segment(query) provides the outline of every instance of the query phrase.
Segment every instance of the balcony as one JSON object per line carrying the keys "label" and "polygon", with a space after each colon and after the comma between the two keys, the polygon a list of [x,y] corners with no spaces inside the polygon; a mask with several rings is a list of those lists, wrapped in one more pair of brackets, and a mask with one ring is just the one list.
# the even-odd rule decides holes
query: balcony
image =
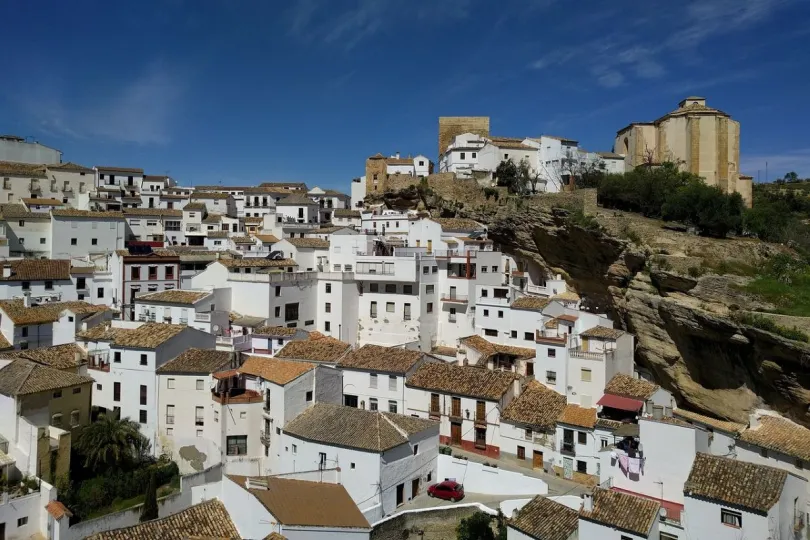
{"label": "balcony", "polygon": [[596,352],[584,351],[579,347],[574,348],[569,348],[569,357],[574,358],[599,361],[612,360],[613,356],[613,351],[604,351]]}
{"label": "balcony", "polygon": [[476,413],[474,421],[475,425],[485,426],[487,423],[486,415],[482,414]]}
{"label": "balcony", "polygon": [[441,302],[446,302],[464,304],[468,303],[468,295],[460,295],[453,293],[449,294],[443,294],[441,298]]}
{"label": "balcony", "polygon": [[260,440],[263,445],[268,446],[271,444],[271,431],[263,430],[261,431],[260,432]]}
{"label": "balcony", "polygon": [[260,393],[256,391],[240,388],[233,388],[226,391],[220,391],[212,390],[211,392],[213,401],[220,404],[246,404],[261,403],[265,400]]}
{"label": "balcony", "polygon": [[431,409],[429,412],[429,418],[432,419],[439,419],[441,415],[441,411],[438,409]]}
{"label": "balcony", "polygon": [[566,441],[562,443],[560,449],[560,453],[567,456],[573,457],[576,455],[575,448],[575,443]]}
{"label": "balcony", "polygon": [[466,259],[467,258],[476,258],[478,249],[466,249],[462,250],[434,250],[433,253],[436,258],[457,258],[457,257]]}
{"label": "balcony", "polygon": [[106,360],[94,359],[89,359],[87,364],[87,368],[91,370],[99,371],[104,372],[110,372],[110,364]]}
{"label": "balcony", "polygon": [[217,346],[231,348],[236,351],[242,351],[250,348],[250,335],[240,335],[238,336],[216,336],[216,342]]}

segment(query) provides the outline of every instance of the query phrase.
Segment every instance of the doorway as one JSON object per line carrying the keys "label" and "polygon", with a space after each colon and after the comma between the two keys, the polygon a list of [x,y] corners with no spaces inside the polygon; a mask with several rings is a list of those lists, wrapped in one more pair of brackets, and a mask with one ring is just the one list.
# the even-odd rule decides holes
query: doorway
{"label": "doorway", "polygon": [[543,452],[535,450],[533,452],[532,467],[535,469],[542,469],[544,460],[543,459]]}
{"label": "doorway", "polygon": [[396,507],[401,506],[404,502],[404,484],[399,484],[396,488]]}
{"label": "doorway", "polygon": [[451,445],[461,445],[461,423],[451,423]]}
{"label": "doorway", "polygon": [[419,494],[420,480],[421,479],[417,478],[412,480],[412,489],[411,498],[414,498]]}

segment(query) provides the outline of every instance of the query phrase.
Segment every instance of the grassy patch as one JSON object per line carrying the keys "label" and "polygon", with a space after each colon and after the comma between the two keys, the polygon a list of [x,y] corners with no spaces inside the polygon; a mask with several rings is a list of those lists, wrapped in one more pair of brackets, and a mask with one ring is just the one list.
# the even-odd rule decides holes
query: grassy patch
{"label": "grassy patch", "polygon": [[719,261],[713,260],[704,260],[702,267],[707,271],[720,275],[724,275],[729,274],[750,277],[756,276],[759,272],[759,269],[742,261],[733,259],[724,259]]}
{"label": "grassy patch", "polygon": [[[123,499],[117,498],[108,506],[94,511],[84,518],[85,520],[97,518],[105,515],[122,511],[143,504],[145,499],[145,494],[141,494],[130,498]],[[159,499],[180,491],[179,480],[179,476],[177,480],[159,487],[157,491],[158,500]]]}
{"label": "grassy patch", "polygon": [[757,277],[741,289],[747,292],[753,294],[766,301],[775,305],[777,313],[795,316],[810,316],[810,268],[805,261],[785,255],[779,255],[774,257]]}
{"label": "grassy patch", "polygon": [[734,317],[738,322],[770,332],[795,341],[808,342],[810,339],[806,333],[795,327],[789,328],[778,325],[774,320],[766,316],[752,313],[737,313]]}

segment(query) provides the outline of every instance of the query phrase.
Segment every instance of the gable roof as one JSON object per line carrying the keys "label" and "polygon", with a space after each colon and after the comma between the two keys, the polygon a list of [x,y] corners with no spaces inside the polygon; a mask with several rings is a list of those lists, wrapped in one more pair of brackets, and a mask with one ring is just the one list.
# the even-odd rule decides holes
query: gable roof
{"label": "gable roof", "polygon": [[260,377],[279,385],[284,385],[296,379],[302,375],[314,369],[315,365],[307,362],[291,361],[274,358],[261,357],[255,356],[249,356],[238,370],[239,373]]}
{"label": "gable roof", "polygon": [[523,389],[520,395],[507,406],[502,415],[502,420],[525,424],[541,430],[546,430],[554,427],[566,406],[566,397],[560,394],[536,380],[531,380]]}
{"label": "gable roof", "polygon": [[407,380],[406,385],[410,387],[490,400],[499,400],[509,389],[515,380],[520,379],[517,374],[505,371],[495,371],[473,366],[461,366],[445,363],[428,362],[421,365]]}
{"label": "gable roof", "polygon": [[263,477],[259,480],[268,487],[265,489],[248,487],[248,478],[243,476],[227,475],[229,479],[242,487],[257,499],[282,525],[339,528],[369,529],[370,525],[342,484],[285,479],[276,477]]}
{"label": "gable roof", "polygon": [[0,370],[0,394],[11,396],[18,396],[56,390],[93,383],[94,381],[92,377],[80,375],[68,371],[56,369],[48,366],[41,365],[26,359],[15,359]]}
{"label": "gable roof", "polygon": [[578,522],[579,516],[578,512],[542,495],[538,495],[528,503],[517,511],[509,521],[507,525],[531,537],[540,540],[568,540],[574,532],[578,531]]}
{"label": "gable roof", "polygon": [[60,370],[73,369],[80,367],[85,362],[84,358],[86,354],[83,349],[75,343],[69,343],[67,344],[16,351],[4,353],[0,353],[0,358],[22,358]]}
{"label": "gable roof", "polygon": [[760,513],[766,513],[779,501],[788,473],[783,470],[729,458],[698,453],[695,458],[688,478],[684,486],[685,496],[705,498],[748,509]]}
{"label": "gable roof", "polygon": [[231,353],[228,351],[223,351],[208,349],[191,348],[186,350],[176,357],[159,367],[155,372],[165,374],[169,373],[188,374],[210,374],[219,371],[225,367],[229,366],[231,361]]}
{"label": "gable roof", "polygon": [[211,538],[222,540],[237,540],[241,538],[237,529],[223,503],[216,499],[210,499],[163,518],[145,522],[129,527],[101,532],[87,538],[90,540],[185,540],[196,537]]}
{"label": "gable roof", "polygon": [[306,238],[290,238],[284,239],[289,243],[298,248],[307,248],[328,249],[330,245],[330,242],[319,238],[308,237]]}
{"label": "gable roof", "polygon": [[408,443],[408,435],[415,434],[439,426],[437,421],[377,411],[373,411],[352,407],[322,403],[316,403],[295,418],[284,427],[285,433],[300,438],[325,444],[381,453],[392,448]]}
{"label": "gable roof", "polygon": [[511,309],[516,309],[534,311],[542,311],[552,301],[550,298],[531,296],[523,296],[516,299],[511,305]]}
{"label": "gable roof", "polygon": [[193,211],[204,210],[207,208],[206,207],[205,203],[201,202],[188,202],[183,208],[184,211]]}
{"label": "gable roof", "polygon": [[297,333],[302,330],[298,328],[292,328],[280,326],[262,326],[254,330],[253,334],[270,336],[277,337],[284,337],[293,336]]}
{"label": "gable roof", "polygon": [[609,328],[601,325],[597,325],[580,333],[580,337],[584,337],[615,340],[626,333],[622,330],[613,328]]}
{"label": "gable roof", "polygon": [[580,517],[586,520],[608,525],[635,534],[647,537],[655,519],[657,519],[660,506],[658,502],[616,491],[596,487],[593,491],[593,507],[591,511],[580,510]]}
{"label": "gable roof", "polygon": [[81,301],[55,302],[47,303],[25,308],[23,300],[4,300],[0,301],[0,308],[9,318],[16,325],[31,325],[52,323],[58,320],[62,312],[69,309],[77,314],[83,314],[96,313],[110,310],[110,308],[104,305],[96,305]]}
{"label": "gable roof", "polygon": [[386,347],[372,344],[368,344],[349,353],[338,362],[339,366],[345,368],[403,374],[407,373],[413,366],[423,358],[423,353],[396,347]]}
{"label": "gable roof", "polygon": [[323,362],[336,362],[350,350],[351,345],[334,338],[315,332],[311,332],[307,340],[301,340],[291,341],[275,354],[276,358],[301,360]]}
{"label": "gable roof", "polygon": [[283,206],[292,205],[296,206],[307,205],[317,205],[318,203],[309,198],[305,195],[300,193],[294,193],[276,202],[276,206]]}
{"label": "gable roof", "polygon": [[581,427],[589,429],[593,429],[597,421],[596,408],[584,408],[574,404],[569,404],[565,406],[557,420],[560,423]]}
{"label": "gable roof", "polygon": [[177,289],[173,289],[139,295],[134,298],[134,302],[148,302],[171,303],[177,304],[192,305],[201,300],[211,295],[210,291],[196,291]]}
{"label": "gable roof", "polygon": [[126,331],[116,333],[113,340],[114,345],[120,347],[127,347],[145,349],[155,349],[170,339],[176,336],[189,327],[182,325],[151,322],[146,323],[135,329],[126,329]]}
{"label": "gable roof", "polygon": [[53,259],[23,259],[12,261],[5,261],[1,264],[11,267],[11,274],[8,278],[0,276],[0,280],[11,281],[63,280],[70,279],[71,264],[69,260]]}
{"label": "gable roof", "polygon": [[[721,420],[684,409],[679,408],[672,411],[674,415],[690,422],[695,422],[723,431],[734,434],[739,434],[747,427],[742,424],[730,421]],[[810,445],[810,440],[805,444]]]}
{"label": "gable roof", "polygon": [[299,266],[293,259],[285,259],[275,260],[256,257],[247,257],[249,258],[235,259],[219,259],[217,262],[228,268],[243,268],[247,267],[270,268],[284,267]]}
{"label": "gable roof", "polygon": [[38,164],[32,164],[4,161],[0,161],[0,174],[16,176],[23,176],[29,178],[47,178],[45,166]]}
{"label": "gable roof", "polygon": [[475,349],[482,354],[482,359],[486,359],[497,354],[511,355],[520,358],[533,358],[536,354],[536,350],[532,348],[519,347],[494,343],[478,335],[473,335],[461,339],[459,343]]}
{"label": "gable roof", "polygon": [[97,219],[111,219],[124,220],[124,214],[119,211],[102,211],[80,210],[72,208],[62,208],[60,209],[51,209],[51,215],[57,217],[73,217]]}
{"label": "gable roof", "polygon": [[650,398],[660,387],[655,384],[639,378],[635,378],[629,375],[623,374],[618,374],[613,376],[604,389],[605,393],[644,401]]}
{"label": "gable roof", "polygon": [[747,429],[741,433],[740,439],[745,442],[807,461],[810,461],[810,429],[804,427],[794,423],[787,419],[769,415],[762,415],[758,418],[759,426]]}

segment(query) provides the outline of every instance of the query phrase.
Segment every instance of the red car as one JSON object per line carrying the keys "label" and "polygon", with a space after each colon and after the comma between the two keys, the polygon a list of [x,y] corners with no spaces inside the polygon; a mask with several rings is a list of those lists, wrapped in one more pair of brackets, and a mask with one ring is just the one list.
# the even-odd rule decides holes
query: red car
{"label": "red car", "polygon": [[447,500],[454,502],[458,501],[464,498],[464,489],[463,485],[451,480],[448,480],[443,482],[429,486],[428,491],[429,496]]}

